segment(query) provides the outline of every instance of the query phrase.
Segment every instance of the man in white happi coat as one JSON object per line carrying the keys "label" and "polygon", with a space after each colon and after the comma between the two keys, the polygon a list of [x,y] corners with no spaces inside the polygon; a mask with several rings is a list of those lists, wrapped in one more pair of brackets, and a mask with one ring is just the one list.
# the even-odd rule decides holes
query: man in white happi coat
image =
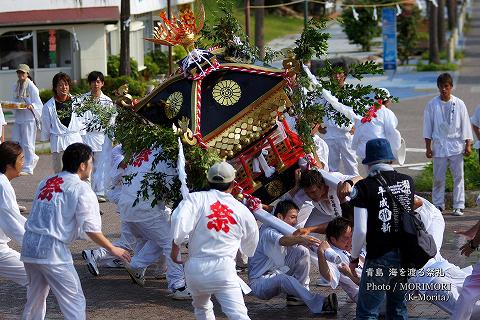
{"label": "man in white happi coat", "polygon": [[20,143],[21,146],[25,155],[24,167],[22,169],[22,175],[32,175],[39,158],[35,153],[35,144],[37,129],[37,122],[40,121],[43,104],[40,98],[38,89],[34,83],[30,78],[30,69],[28,65],[24,64],[20,64],[17,69],[17,74],[18,80],[13,87],[13,98],[15,102],[26,104],[26,108],[22,110],[14,110],[15,118],[15,122],[12,129],[12,140]]}
{"label": "man in white happi coat", "polygon": [[[353,275],[350,271],[349,267],[352,244],[352,230],[353,222],[342,217],[337,217],[328,223],[326,230],[326,241],[323,240],[318,250],[318,259],[319,271],[321,275],[334,290],[339,286],[344,290],[352,301],[357,302],[359,287],[359,277],[361,273],[361,267],[358,268],[357,274]],[[362,264],[364,260],[364,254],[362,254]]]}
{"label": "man in white happi coat", "polygon": [[24,263],[29,281],[27,292],[27,300],[22,319],[44,319],[46,311],[46,299],[51,288],[57,300],[62,313],[66,319],[86,319],[86,303],[78,275],[74,267],[69,245],[79,237],[87,236],[99,245],[106,248],[114,255],[127,261],[131,259],[129,253],[123,249],[113,246],[101,231],[101,221],[98,203],[94,194],[89,185],[85,182],[91,173],[93,164],[91,148],[81,143],[74,143],[65,150],[63,157],[63,171],[53,176],[48,177],[41,182],[35,193],[31,211],[25,226],[25,233],[21,253],[21,259]]}
{"label": "man in white happi coat", "polygon": [[[126,165],[124,161],[124,155],[122,149],[122,145],[118,144],[112,149],[109,166],[110,170],[108,173],[109,179],[107,179],[108,183],[107,193],[108,201],[117,205],[122,195],[123,178]],[[112,255],[109,251],[102,247],[92,249],[87,249],[82,251],[82,255],[87,265],[89,271],[92,275],[96,276],[100,275],[99,267],[121,268],[124,267],[123,261]],[[139,246],[138,250],[134,250],[138,240],[134,237],[127,224],[121,222],[120,238],[112,243],[116,246],[127,250],[136,252],[140,250],[141,246]],[[144,242],[138,241],[142,246]]]}
{"label": "man in white happi coat", "polygon": [[[83,142],[91,147],[94,152],[94,166],[91,181],[92,188],[97,195],[99,202],[105,202],[105,173],[107,160],[106,155],[102,152],[105,140],[106,140],[104,129],[98,124],[92,127],[92,122],[98,122],[98,117],[90,111],[86,111],[83,115],[84,129],[82,132],[82,136]],[[98,71],[92,71],[88,76],[88,82],[90,87],[90,91],[83,95],[81,99],[86,103],[94,101],[106,108],[113,108],[113,101],[101,91],[104,84],[104,75]]]}
{"label": "man in white happi coat", "polygon": [[[343,172],[348,175],[359,175],[358,168],[358,164],[355,152],[352,148],[352,143],[354,128],[353,123],[347,119],[345,119],[347,123],[339,125],[334,119],[334,113],[330,110],[327,109],[327,113],[323,118],[323,123],[325,126],[320,132],[325,134],[323,138],[327,144],[329,149],[328,167],[334,172]],[[344,87],[346,78],[348,73],[347,67],[344,62],[335,63],[333,67],[340,70],[340,69],[344,72],[338,72],[333,75],[333,80],[337,82],[340,87]],[[343,163],[344,170],[340,171],[340,164]]]}
{"label": "man in white happi coat", "polygon": [[8,141],[0,145],[0,241],[0,276],[24,286],[28,284],[27,275],[23,264],[20,260],[20,253],[10,248],[8,244],[12,239],[20,246],[22,243],[25,230],[24,226],[26,219],[21,215],[17,204],[15,192],[10,182],[12,180],[19,176],[23,166],[24,156],[22,149],[19,144],[15,142]]}
{"label": "man in white happi coat", "polygon": [[58,173],[62,171],[62,158],[63,152],[70,144],[82,142],[83,141],[80,133],[83,128],[83,123],[81,118],[77,116],[73,109],[74,103],[70,94],[71,79],[67,74],[60,72],[53,77],[52,84],[54,95],[51,99],[47,101],[43,107],[42,114],[42,120],[41,141],[50,141],[50,147],[52,154],[52,158],[54,173]]}
{"label": "man in white happi coat", "polygon": [[[261,225],[259,242],[253,257],[249,259],[248,267],[250,284],[252,290],[251,294],[259,299],[267,300],[282,293],[287,294],[286,305],[301,305],[306,304],[313,313],[330,312],[336,312],[337,308],[336,294],[325,297],[320,294],[311,293],[309,289],[310,257],[309,247],[313,248],[321,244],[320,240],[314,237],[306,235],[284,235],[272,227]],[[293,227],[297,225],[298,206],[290,200],[283,200],[276,205],[274,215]]]}
{"label": "man in white happi coat", "polygon": [[464,162],[463,157],[470,154],[473,139],[469,116],[466,106],[462,100],[452,95],[453,85],[453,81],[451,77],[448,73],[443,73],[437,79],[437,85],[440,95],[429,101],[424,111],[423,134],[426,145],[426,154],[427,158],[433,158],[433,187],[432,192],[433,204],[442,211],[445,209],[444,203],[445,183],[447,164],[449,163],[450,168],[453,178],[453,215],[461,216],[465,207],[464,176]]}
{"label": "man in white happi coat", "polygon": [[184,242],[186,236],[189,235],[189,254],[188,259],[185,263],[185,273],[187,284],[192,293],[194,311],[196,319],[215,319],[211,295],[214,295],[229,319],[242,320],[249,319],[243,297],[242,292],[247,293],[251,290],[237,275],[235,265],[235,258],[238,250],[249,257],[253,256],[258,242],[258,226],[251,212],[241,203],[231,195],[234,186],[235,170],[231,165],[225,162],[214,164],[209,170],[207,176],[211,189],[208,191],[191,193],[181,202],[172,215],[172,228],[173,242],[172,257],[180,263],[184,262],[177,259],[180,245]]}
{"label": "man in white happi coat", "polygon": [[4,128],[7,124],[7,121],[6,123],[5,119],[1,105],[0,103],[0,143],[4,142],[5,140],[5,135]]}
{"label": "man in white happi coat", "polygon": [[[463,289],[458,299],[453,313],[451,319],[457,320],[470,319],[475,319],[479,317],[473,317],[473,313],[477,302],[480,298],[480,261],[474,265],[471,274],[464,280]],[[480,220],[473,227],[466,231],[456,231],[456,233],[466,236],[469,241],[460,248],[461,254],[469,257],[473,251],[478,250],[480,243]]]}
{"label": "man in white happi coat", "polygon": [[305,226],[297,230],[295,234],[304,234],[315,233],[324,234],[327,224],[337,216],[345,216],[350,219],[353,215],[348,204],[348,196],[354,184],[362,178],[359,176],[350,176],[339,173],[328,173],[340,181],[336,187],[337,188],[329,187],[319,171],[314,169],[303,172],[295,171],[296,186],[281,198],[283,199],[290,199],[296,203],[299,208],[311,207],[311,211],[305,210],[300,210],[307,214],[298,218],[300,224]]}
{"label": "man in white happi coat", "polygon": [[478,150],[477,151],[478,155],[479,153],[479,162],[480,160],[480,105],[476,107],[474,115],[470,118],[470,119],[472,126],[473,132],[475,135],[477,141],[475,143],[473,147]]}
{"label": "man in white happi coat", "polygon": [[[398,124],[398,120],[393,112],[389,108],[392,103],[390,93],[386,88],[378,88],[384,92],[383,95],[384,99],[381,106],[376,112],[376,116],[369,119],[356,114],[352,108],[341,103],[326,90],[323,91],[323,97],[330,103],[333,108],[347,117],[350,121],[354,122],[355,130],[352,142],[352,147],[356,152],[357,155],[363,160],[365,157],[365,150],[366,144],[369,140],[377,138],[384,138],[388,140],[394,153],[397,155],[401,145],[401,134],[396,128]],[[376,99],[381,98],[377,96]]]}
{"label": "man in white happi coat", "polygon": [[172,298],[179,300],[191,299],[190,292],[186,288],[183,267],[173,262],[170,257],[172,238],[170,233],[171,225],[171,210],[160,198],[153,208],[151,204],[154,199],[152,190],[148,190],[149,197],[145,200],[141,195],[136,204],[138,192],[141,188],[143,179],[148,179],[150,174],[160,174],[165,175],[167,186],[171,187],[172,180],[177,174],[171,163],[163,161],[158,162],[153,168],[153,163],[162,151],[161,147],[153,149],[147,148],[136,154],[125,169],[125,176],[133,176],[131,182],[124,183],[118,205],[123,228],[128,228],[137,240],[145,245],[136,252],[130,264],[126,265],[127,270],[134,281],[140,286],[144,286],[146,269],[158,261],[162,254],[167,257],[167,277],[168,287],[173,293]]}

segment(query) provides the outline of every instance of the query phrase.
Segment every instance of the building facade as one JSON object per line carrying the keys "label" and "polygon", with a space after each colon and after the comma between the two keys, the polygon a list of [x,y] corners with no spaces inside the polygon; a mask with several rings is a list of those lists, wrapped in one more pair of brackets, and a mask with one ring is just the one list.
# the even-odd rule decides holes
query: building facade
{"label": "building facade", "polygon": [[[4,85],[0,87],[0,100],[10,100],[12,96],[11,88],[16,80],[16,69],[19,63],[26,63],[31,67],[33,79],[40,89],[50,88],[53,76],[58,72],[63,71],[77,81],[87,76],[90,71],[97,70],[107,74],[107,59],[109,55],[118,55],[120,50],[120,0],[3,0],[0,9],[0,80]],[[129,22],[130,34],[130,56],[137,61],[140,70],[144,68],[144,54],[154,48],[153,44],[145,42],[144,37],[150,37],[154,22],[159,20],[159,12],[166,9],[167,4],[166,0],[130,0],[131,17]],[[193,0],[172,0],[171,5],[174,9],[180,6],[190,5]]]}

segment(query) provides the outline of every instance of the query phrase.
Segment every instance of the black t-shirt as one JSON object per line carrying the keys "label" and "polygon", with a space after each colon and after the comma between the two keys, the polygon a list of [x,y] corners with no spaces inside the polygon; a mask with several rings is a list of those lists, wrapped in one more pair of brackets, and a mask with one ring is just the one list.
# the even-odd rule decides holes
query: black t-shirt
{"label": "black t-shirt", "polygon": [[[367,258],[377,258],[394,249],[399,247],[400,241],[400,216],[404,212],[393,201],[374,177],[369,176],[355,184],[352,194],[351,204],[356,207],[362,208],[366,208],[368,212],[366,241],[367,245]],[[381,174],[384,178],[390,190],[406,209],[410,210],[413,208],[414,192],[414,187],[413,180],[410,176],[393,171],[382,171]]]}
{"label": "black t-shirt", "polygon": [[71,109],[71,105],[69,104],[70,100],[66,100],[65,102],[60,102],[56,100],[55,101],[55,105],[57,113],[58,116],[60,121],[64,126],[68,128],[69,124],[70,124],[72,111]]}

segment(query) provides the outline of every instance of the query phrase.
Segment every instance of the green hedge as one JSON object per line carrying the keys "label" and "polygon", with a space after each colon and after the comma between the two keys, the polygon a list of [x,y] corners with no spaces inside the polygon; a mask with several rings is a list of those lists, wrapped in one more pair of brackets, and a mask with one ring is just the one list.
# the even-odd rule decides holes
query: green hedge
{"label": "green hedge", "polygon": [[[475,151],[469,156],[464,158],[464,166],[465,188],[467,190],[480,190],[480,163],[479,163],[477,151]],[[422,170],[420,175],[414,178],[415,182],[415,187],[416,191],[423,192],[432,192],[433,174],[433,164],[431,163]],[[446,187],[446,192],[453,192],[453,181],[451,173],[449,169],[447,170]]]}
{"label": "green hedge", "polygon": [[420,62],[420,63],[417,64],[417,71],[454,71],[458,70],[458,65],[457,65],[453,63],[448,63],[436,64],[434,63],[424,64]]}

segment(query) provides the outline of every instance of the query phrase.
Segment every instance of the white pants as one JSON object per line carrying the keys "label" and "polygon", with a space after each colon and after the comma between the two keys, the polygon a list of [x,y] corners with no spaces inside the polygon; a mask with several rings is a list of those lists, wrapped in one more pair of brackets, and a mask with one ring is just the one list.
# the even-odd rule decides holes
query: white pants
{"label": "white pants", "polygon": [[91,182],[92,190],[98,195],[105,196],[104,177],[105,168],[104,163],[104,156],[103,151],[96,151],[98,152],[94,152],[93,159],[94,157],[93,164],[93,170],[91,178]]}
{"label": "white pants", "polygon": [[51,288],[56,298],[62,313],[65,319],[86,319],[86,302],[78,275],[73,265],[74,264],[48,265],[25,263],[25,269],[27,273],[29,282],[27,292],[27,300],[22,317],[23,320],[31,320],[44,319],[46,311],[46,300]]}
{"label": "white pants", "polygon": [[26,273],[23,262],[20,259],[20,253],[12,249],[5,244],[0,244],[0,276],[9,280],[13,281],[22,286],[26,286],[28,282]]}
{"label": "white pants", "polygon": [[38,161],[38,157],[35,153],[35,149],[36,133],[37,129],[34,121],[28,121],[30,122],[18,123],[14,123],[12,130],[12,141],[18,142],[22,148],[25,157],[24,161],[24,165],[22,171],[30,173],[33,173],[34,167],[34,162]]}
{"label": "white pants", "polygon": [[165,255],[167,262],[167,278],[168,288],[173,291],[177,289],[185,286],[185,278],[182,266],[174,262],[170,256],[172,239],[170,234],[171,222],[169,215],[164,215],[153,219],[137,222],[124,222],[128,227],[134,236],[140,241],[146,242],[141,249],[135,254],[131,261],[130,265],[134,268],[145,268],[157,262],[161,255]]}
{"label": "white pants", "polygon": [[445,229],[445,222],[443,216],[439,215],[434,215],[431,223],[426,231],[434,238],[434,241],[437,247],[437,252],[441,252],[440,251],[443,241],[443,237]]}
{"label": "white pants", "polygon": [[444,202],[447,162],[449,162],[450,171],[451,171],[453,179],[453,209],[465,209],[464,173],[464,163],[463,154],[456,155],[447,157],[433,157],[433,176],[432,201],[435,206],[445,208]]}
{"label": "white pants", "polygon": [[54,173],[58,173],[62,171],[63,166],[62,157],[63,157],[64,151],[59,151],[61,152],[52,152],[52,164]]}
{"label": "white pants", "polygon": [[213,293],[221,306],[223,312],[227,315],[228,319],[237,320],[249,320],[248,311],[245,305],[241,287],[235,269],[235,260],[226,257],[225,258],[213,259],[189,258],[186,263],[185,270],[187,285],[192,293],[194,312],[196,319],[211,320],[215,319],[211,297]]}
{"label": "white pants", "polygon": [[[327,143],[329,149],[328,158],[328,164],[330,172],[341,172],[347,175],[359,175],[358,169],[358,165],[355,152],[351,146],[352,139],[344,138],[338,139],[328,139],[324,141]],[[344,172],[340,170],[340,165],[343,161]]]}
{"label": "white pants", "polygon": [[324,296],[310,292],[308,288],[309,281],[310,261],[310,254],[308,249],[302,246],[287,247],[287,255],[285,259],[285,263],[290,269],[286,274],[280,273],[269,274],[253,280],[249,283],[252,290],[252,295],[264,300],[270,299],[282,293],[295,296],[303,300],[313,313],[321,313],[322,311]]}
{"label": "white pants", "polygon": [[[452,314],[452,319],[456,319],[461,320],[470,319],[472,315],[474,307],[476,303],[480,298],[480,262],[477,262],[473,268],[472,274],[465,279],[462,290],[458,299],[455,305],[455,308]],[[474,319],[479,319],[477,318],[471,318]]]}
{"label": "white pants", "polygon": [[[135,253],[141,249],[145,243],[137,240],[129,228],[129,225],[123,222],[121,224],[121,233],[120,238],[112,243],[114,246],[122,248],[130,251],[134,251]],[[112,255],[109,251],[102,247],[93,250],[93,253],[98,266],[105,267],[116,267],[116,264],[112,261],[118,259],[118,257]]]}
{"label": "white pants", "polygon": [[[456,303],[462,290],[465,279],[468,275],[461,269],[455,266],[445,271],[445,277],[437,277],[433,279],[432,283],[448,284],[450,290],[445,290],[439,291],[429,290],[425,292],[426,295],[434,297],[444,296],[449,297],[444,301],[440,301],[432,300],[432,303],[449,314],[452,315],[454,311]],[[473,310],[474,318],[472,319],[480,319],[480,305],[477,304]]]}

